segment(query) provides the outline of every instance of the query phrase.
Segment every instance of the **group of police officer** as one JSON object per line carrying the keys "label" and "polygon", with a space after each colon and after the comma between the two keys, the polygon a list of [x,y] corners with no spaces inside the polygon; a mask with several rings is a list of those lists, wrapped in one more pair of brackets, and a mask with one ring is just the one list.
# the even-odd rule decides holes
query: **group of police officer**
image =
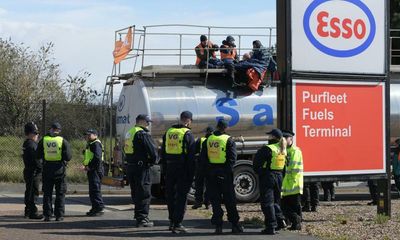
{"label": "group of police officer", "polygon": [[[215,130],[209,127],[205,137],[196,142],[190,128],[194,115],[189,111],[183,111],[180,115],[180,122],[170,127],[164,135],[161,150],[160,162],[165,174],[166,196],[168,208],[169,228],[173,233],[184,233],[188,231],[182,224],[186,208],[187,196],[195,175],[203,179],[198,185],[206,184],[208,201],[211,202],[213,214],[210,222],[215,226],[215,234],[223,234],[223,210],[220,206],[224,203],[233,234],[244,232],[239,220],[233,181],[233,167],[237,158],[235,141],[226,132],[229,124],[224,120],[219,120]],[[262,233],[272,235],[287,226],[285,220],[292,223],[291,230],[301,230],[301,205],[300,198],[303,187],[303,171],[302,154],[299,148],[293,145],[293,132],[274,129],[267,133],[270,142],[258,150],[254,158],[253,166],[260,179],[260,189],[261,209],[265,216],[265,228]],[[27,123],[25,127],[26,140],[23,146],[24,152],[23,157],[25,164],[24,176],[26,183],[25,204],[26,202],[25,217],[36,219],[43,218],[48,222],[54,214],[56,221],[62,221],[65,213],[66,173],[66,165],[71,159],[71,151],[68,141],[61,136],[61,126],[58,122],[52,124],[49,132],[36,144],[38,137],[38,129],[34,123]],[[134,215],[137,227],[150,227],[154,225],[148,217],[151,195],[150,167],[158,162],[157,149],[149,133],[148,126],[152,121],[148,115],[141,114],[136,117],[136,124],[126,133],[124,151],[127,164],[127,177],[131,187],[132,197],[135,206]],[[86,133],[87,146],[85,151],[83,164],[89,180],[89,195],[92,205],[91,211],[87,212],[87,216],[98,216],[104,214],[104,204],[101,194],[101,179],[104,174],[102,163],[103,155],[101,142],[97,138],[97,130],[89,129]],[[43,216],[39,215],[35,203],[38,193],[40,174],[43,179]],[[56,196],[54,210],[52,204],[52,193],[55,186]],[[199,195],[203,194],[202,188]]]}
{"label": "group of police officer", "polygon": [[[70,145],[66,139],[61,136],[61,125],[56,122],[52,124],[48,133],[37,143],[39,132],[35,123],[29,121],[24,127],[26,138],[23,144],[24,175],[24,179],[26,183],[25,200],[25,217],[32,219],[40,219],[44,218],[44,221],[50,221],[54,216],[56,221],[63,221],[65,212],[65,194],[67,190],[66,178],[66,167],[72,156]],[[104,204],[101,193],[101,179],[104,174],[102,161],[103,157],[102,144],[97,138],[97,131],[93,129],[88,129],[85,135],[87,141],[86,150],[84,150],[84,156],[83,165],[87,173],[89,185],[89,196],[91,201],[92,207],[85,215],[92,216],[98,216],[104,214]],[[38,214],[38,210],[36,206],[36,201],[39,194],[39,186],[40,178],[42,178],[43,202],[43,215]],[[52,203],[53,189],[55,188],[56,197],[54,207]]]}
{"label": "group of police officer", "polygon": [[[194,117],[190,111],[183,111],[180,115],[180,122],[170,127],[164,135],[161,150],[160,162],[165,174],[166,196],[168,208],[169,228],[173,233],[185,233],[189,230],[182,225],[185,212],[188,194],[195,175],[202,179],[195,185],[202,187],[196,190],[196,202],[194,208],[202,206],[203,187],[205,181],[207,190],[204,202],[208,206],[208,200],[211,204],[213,213],[211,222],[215,227],[215,234],[223,234],[223,210],[220,206],[224,203],[229,221],[235,234],[243,232],[243,228],[239,221],[233,181],[233,167],[237,157],[235,141],[226,133],[229,124],[224,120],[219,120],[214,131],[211,127],[207,128],[205,137],[201,138],[196,142],[190,128]],[[273,235],[279,230],[287,227],[285,220],[291,222],[290,230],[301,230],[301,203],[300,198],[303,187],[303,169],[302,154],[299,148],[293,145],[294,132],[274,129],[266,134],[270,137],[268,144],[259,149],[254,158],[254,167],[260,179],[261,207],[265,217],[265,228],[261,233]],[[158,158],[156,148],[147,128],[152,121],[147,115],[141,114],[136,117],[136,125],[126,133],[124,150],[128,166],[128,177],[132,191],[132,199],[135,205],[135,211],[136,227],[150,227],[154,225],[148,218],[151,195],[151,184],[149,168],[156,163]]]}

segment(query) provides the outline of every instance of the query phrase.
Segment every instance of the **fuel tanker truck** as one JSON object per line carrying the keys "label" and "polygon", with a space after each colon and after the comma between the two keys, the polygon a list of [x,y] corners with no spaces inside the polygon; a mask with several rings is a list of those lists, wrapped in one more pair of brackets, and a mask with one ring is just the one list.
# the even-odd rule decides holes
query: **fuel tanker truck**
{"label": "fuel tanker truck", "polygon": [[[255,201],[259,198],[258,179],[252,168],[252,157],[262,145],[267,143],[266,133],[277,126],[277,87],[272,84],[254,92],[242,91],[238,89],[233,91],[225,86],[226,79],[216,69],[213,75],[211,69],[206,82],[201,69],[185,69],[179,66],[150,66],[144,68],[140,74],[133,75],[124,83],[117,106],[116,123],[117,138],[123,143],[125,134],[135,123],[135,117],[139,114],[148,114],[153,121],[149,128],[152,136],[159,148],[161,144],[163,135],[168,128],[179,121],[179,114],[185,110],[190,110],[193,114],[192,131],[196,137],[204,136],[204,129],[208,126],[215,126],[218,120],[222,118],[228,121],[229,125],[228,134],[232,136],[235,140],[238,154],[237,161],[234,167],[234,181],[236,197],[240,202],[250,202]],[[392,84],[391,89],[392,123],[399,122],[400,98],[400,84]],[[157,165],[152,167],[153,194],[157,196],[162,193],[163,185],[163,170]],[[392,124],[391,129],[392,136],[399,136],[400,130],[398,125]]]}

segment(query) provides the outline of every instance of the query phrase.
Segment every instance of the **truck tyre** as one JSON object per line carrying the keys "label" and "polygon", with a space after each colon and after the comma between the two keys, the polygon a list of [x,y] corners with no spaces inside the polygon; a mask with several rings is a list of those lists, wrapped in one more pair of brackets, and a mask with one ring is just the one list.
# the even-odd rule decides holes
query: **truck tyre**
{"label": "truck tyre", "polygon": [[251,166],[247,165],[239,165],[235,167],[233,172],[234,176],[234,187],[236,198],[238,202],[244,202],[249,203],[257,201],[259,197],[259,182],[258,177]]}

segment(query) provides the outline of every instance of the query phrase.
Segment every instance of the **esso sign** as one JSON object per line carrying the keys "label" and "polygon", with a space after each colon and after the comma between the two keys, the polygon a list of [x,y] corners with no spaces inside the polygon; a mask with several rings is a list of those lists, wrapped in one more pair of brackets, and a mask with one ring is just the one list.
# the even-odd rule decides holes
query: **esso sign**
{"label": "esso sign", "polygon": [[314,0],[307,8],[304,14],[303,21],[303,27],[307,38],[315,48],[324,53],[333,57],[346,58],[352,57],[360,54],[366,50],[374,40],[376,32],[376,21],[370,9],[360,0],[342,0],[340,5],[337,4],[338,0]]}

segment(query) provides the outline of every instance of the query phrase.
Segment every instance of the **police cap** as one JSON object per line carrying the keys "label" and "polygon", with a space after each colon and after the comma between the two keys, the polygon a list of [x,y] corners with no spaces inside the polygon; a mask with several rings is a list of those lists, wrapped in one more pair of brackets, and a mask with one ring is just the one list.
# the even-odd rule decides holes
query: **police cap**
{"label": "police cap", "polygon": [[220,119],[217,124],[217,128],[222,129],[226,129],[228,126],[228,122],[226,120],[222,119]]}
{"label": "police cap", "polygon": [[287,138],[285,137],[291,137],[295,136],[295,133],[289,130],[282,130],[283,137]]}
{"label": "police cap", "polygon": [[152,122],[152,121],[148,115],[144,114],[139,114],[136,118],[136,120],[137,122],[141,120],[143,120],[147,122]]}
{"label": "police cap", "polygon": [[98,135],[98,133],[96,129],[89,129],[86,131],[86,135],[87,135],[91,134]]}
{"label": "police cap", "polygon": [[277,128],[275,128],[265,134],[271,135],[278,139],[282,138],[283,136],[283,134],[281,130]]}
{"label": "police cap", "polygon": [[61,130],[62,128],[61,129],[61,124],[57,122],[53,122],[55,123],[52,123],[51,128],[53,129],[57,129]]}
{"label": "police cap", "polygon": [[188,119],[192,120],[193,114],[189,111],[183,111],[180,116],[181,121],[183,119]]}

